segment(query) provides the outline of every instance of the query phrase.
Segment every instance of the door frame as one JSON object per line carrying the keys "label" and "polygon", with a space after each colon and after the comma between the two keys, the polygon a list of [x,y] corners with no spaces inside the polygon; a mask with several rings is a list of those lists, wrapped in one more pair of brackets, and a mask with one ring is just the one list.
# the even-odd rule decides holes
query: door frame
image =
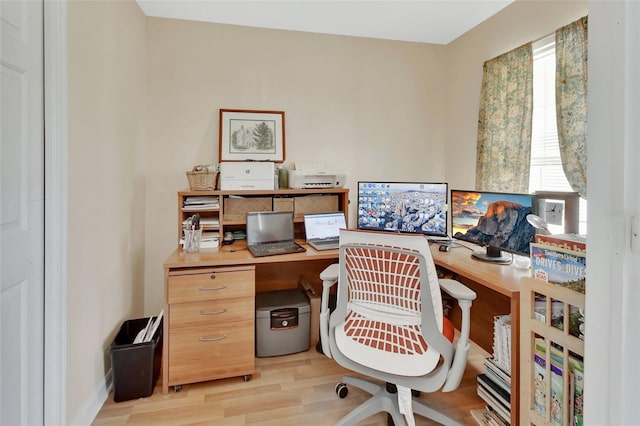
{"label": "door frame", "polygon": [[67,327],[67,221],[68,135],[67,131],[68,113],[67,90],[67,0],[44,1],[43,19],[44,49],[44,114],[45,118],[44,141],[45,226],[44,273],[44,425],[55,425],[66,424]]}

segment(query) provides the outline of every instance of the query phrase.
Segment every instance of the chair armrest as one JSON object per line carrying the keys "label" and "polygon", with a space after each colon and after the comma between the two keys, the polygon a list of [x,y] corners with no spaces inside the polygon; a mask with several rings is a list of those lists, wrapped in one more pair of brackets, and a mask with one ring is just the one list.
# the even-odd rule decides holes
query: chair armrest
{"label": "chair armrest", "polygon": [[475,300],[476,296],[475,292],[456,280],[450,279],[439,279],[439,284],[442,290],[451,296],[459,300],[468,300],[470,301]]}
{"label": "chair armrest", "polygon": [[467,358],[469,350],[470,316],[470,310],[472,302],[476,297],[476,293],[458,281],[450,279],[440,279],[439,283],[442,290],[456,299],[461,310],[461,324],[460,335],[455,350],[454,358],[442,390],[444,392],[452,391],[458,387],[461,381],[467,362]]}
{"label": "chair armrest", "polygon": [[330,311],[328,306],[331,287],[337,283],[339,274],[339,264],[332,264],[327,267],[319,274],[323,282],[323,288],[321,300],[320,325],[320,336],[323,352],[327,357],[332,358],[329,342],[329,317]]}
{"label": "chair armrest", "polygon": [[339,274],[339,265],[340,264],[336,263],[328,266],[320,273],[320,279],[323,280],[323,285],[325,281],[337,281]]}

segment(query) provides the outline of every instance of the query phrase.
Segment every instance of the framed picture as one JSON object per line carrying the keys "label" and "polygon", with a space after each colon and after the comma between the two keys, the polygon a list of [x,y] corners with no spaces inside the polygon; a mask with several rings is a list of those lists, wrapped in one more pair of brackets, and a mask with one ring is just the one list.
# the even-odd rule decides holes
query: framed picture
{"label": "framed picture", "polygon": [[283,111],[240,110],[220,109],[219,142],[219,161],[262,161],[285,162],[285,116]]}

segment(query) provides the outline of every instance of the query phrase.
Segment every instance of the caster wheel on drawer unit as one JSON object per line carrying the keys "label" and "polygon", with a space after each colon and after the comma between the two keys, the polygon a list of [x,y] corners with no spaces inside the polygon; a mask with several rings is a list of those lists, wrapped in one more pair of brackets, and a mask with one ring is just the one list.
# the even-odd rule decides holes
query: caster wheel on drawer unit
{"label": "caster wheel on drawer unit", "polygon": [[251,380],[252,376],[250,375],[244,375],[243,378],[244,381],[247,382]]}
{"label": "caster wheel on drawer unit", "polygon": [[173,387],[175,393],[180,392],[182,389],[182,385],[177,385]]}
{"label": "caster wheel on drawer unit", "polygon": [[344,383],[338,383],[336,386],[335,391],[336,389],[336,394],[342,399],[344,399],[348,394],[348,388],[346,384]]}

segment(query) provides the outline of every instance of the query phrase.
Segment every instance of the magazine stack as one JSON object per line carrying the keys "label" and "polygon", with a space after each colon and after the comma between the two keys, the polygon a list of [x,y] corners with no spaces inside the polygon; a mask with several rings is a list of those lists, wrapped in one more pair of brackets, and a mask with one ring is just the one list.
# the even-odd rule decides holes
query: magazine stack
{"label": "magazine stack", "polygon": [[498,426],[510,425],[511,409],[511,373],[510,369],[511,363],[511,315],[504,315],[494,317],[494,333],[493,356],[484,361],[484,373],[477,376],[477,393],[487,404],[484,410],[480,410],[471,413],[481,425]]}

